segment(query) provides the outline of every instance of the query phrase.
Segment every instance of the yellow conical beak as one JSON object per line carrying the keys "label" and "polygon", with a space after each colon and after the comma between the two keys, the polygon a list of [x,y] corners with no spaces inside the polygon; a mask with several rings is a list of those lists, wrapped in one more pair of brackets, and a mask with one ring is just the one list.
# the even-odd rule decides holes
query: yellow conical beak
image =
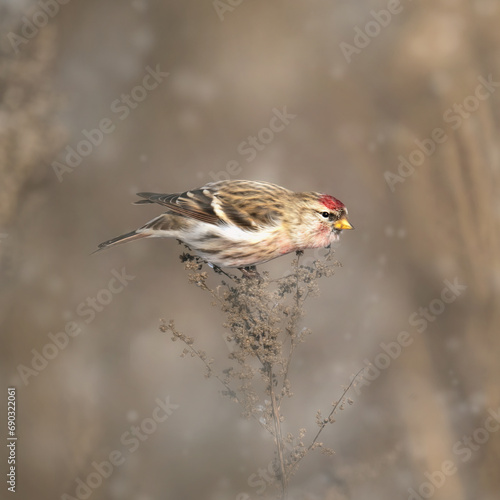
{"label": "yellow conical beak", "polygon": [[350,229],[354,229],[354,228],[348,221],[345,217],[343,217],[337,221],[334,225],[334,228],[338,230]]}

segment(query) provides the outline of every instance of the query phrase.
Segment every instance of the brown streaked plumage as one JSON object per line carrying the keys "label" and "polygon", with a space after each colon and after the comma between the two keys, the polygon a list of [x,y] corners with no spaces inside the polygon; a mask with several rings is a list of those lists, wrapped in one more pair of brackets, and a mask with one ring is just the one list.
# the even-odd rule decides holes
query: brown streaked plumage
{"label": "brown streaked plumage", "polygon": [[175,194],[138,193],[143,199],[135,204],[156,203],[166,208],[166,212],[136,230],[99,244],[99,250],[121,243],[145,237],[173,237],[182,240],[207,261],[217,266],[243,268],[261,263],[293,251],[327,246],[337,239],[342,230],[352,228],[346,218],[347,210],[342,202],[329,195],[313,192],[296,193],[282,187],[266,182],[239,180],[214,182],[197,189]]}

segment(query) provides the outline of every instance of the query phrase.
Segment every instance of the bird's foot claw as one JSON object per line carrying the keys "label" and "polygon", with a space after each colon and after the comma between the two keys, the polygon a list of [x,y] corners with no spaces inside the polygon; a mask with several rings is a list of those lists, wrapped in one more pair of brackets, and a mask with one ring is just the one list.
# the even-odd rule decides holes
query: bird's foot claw
{"label": "bird's foot claw", "polygon": [[262,279],[262,277],[258,272],[256,268],[256,266],[248,266],[239,268],[237,268],[241,271],[244,278],[256,278],[260,280]]}

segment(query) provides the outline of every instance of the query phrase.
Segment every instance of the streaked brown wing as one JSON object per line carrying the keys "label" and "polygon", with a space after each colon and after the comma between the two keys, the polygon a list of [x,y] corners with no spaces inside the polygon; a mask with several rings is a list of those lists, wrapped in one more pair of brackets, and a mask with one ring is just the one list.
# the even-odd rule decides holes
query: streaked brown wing
{"label": "streaked brown wing", "polygon": [[230,223],[249,230],[257,230],[261,227],[277,221],[282,211],[283,199],[292,193],[286,189],[266,182],[233,180],[210,183],[201,188],[176,194],[137,193],[144,198],[135,204],[150,203],[157,203],[167,208],[174,213],[212,224]]}
{"label": "streaked brown wing", "polygon": [[212,206],[213,194],[208,189],[201,188],[195,190],[177,194],[165,194],[149,193],[145,192],[136,194],[146,199],[136,202],[136,204],[151,203],[157,203],[168,208],[171,212],[211,224],[217,224],[223,221],[215,214]]}
{"label": "streaked brown wing", "polygon": [[278,222],[283,210],[283,204],[292,193],[288,190],[276,185],[265,182],[251,181],[230,181],[218,183],[220,187],[214,195],[215,199],[214,204],[217,213],[222,212],[225,220],[239,226],[249,230],[257,230],[262,227]]}

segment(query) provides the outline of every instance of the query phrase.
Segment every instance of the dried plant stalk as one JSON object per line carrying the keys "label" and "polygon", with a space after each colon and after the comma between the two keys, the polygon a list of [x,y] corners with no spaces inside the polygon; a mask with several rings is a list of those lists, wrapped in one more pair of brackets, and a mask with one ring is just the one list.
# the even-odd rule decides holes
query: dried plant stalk
{"label": "dried plant stalk", "polygon": [[172,333],[172,340],[179,340],[185,344],[182,356],[188,355],[198,357],[206,367],[206,377],[214,376],[223,386],[222,394],[241,405],[244,416],[253,418],[274,437],[276,449],[276,457],[274,463],[275,477],[279,481],[280,498],[286,498],[289,479],[296,470],[299,463],[310,451],[320,447],[327,453],[334,453],[317,440],[326,425],[334,422],[333,415],[353,401],[346,399],[347,390],[355,383],[356,375],[338,401],[334,402],[327,418],[323,419],[319,410],[317,416],[318,431],[308,446],[304,444],[305,429],[300,429],[296,437],[290,433],[284,436],[282,425],[284,418],[281,412],[281,404],[284,399],[292,397],[289,369],[296,348],[311,332],[306,328],[299,328],[299,322],[304,314],[304,301],[318,293],[318,279],[325,277],[331,277],[340,264],[333,260],[333,253],[329,250],[323,258],[302,264],[300,251],[292,262],[290,272],[278,279],[271,279],[268,273],[249,273],[239,278],[215,267],[214,272],[222,276],[222,281],[215,288],[210,285],[209,273],[205,270],[206,263],[198,257],[193,255],[189,249],[180,256],[187,270],[189,281],[210,294],[213,304],[220,308],[227,318],[224,324],[226,339],[230,348],[229,357],[230,365],[218,372],[205,352],[196,348],[193,339],[178,331],[173,320],[161,322],[160,330]]}

